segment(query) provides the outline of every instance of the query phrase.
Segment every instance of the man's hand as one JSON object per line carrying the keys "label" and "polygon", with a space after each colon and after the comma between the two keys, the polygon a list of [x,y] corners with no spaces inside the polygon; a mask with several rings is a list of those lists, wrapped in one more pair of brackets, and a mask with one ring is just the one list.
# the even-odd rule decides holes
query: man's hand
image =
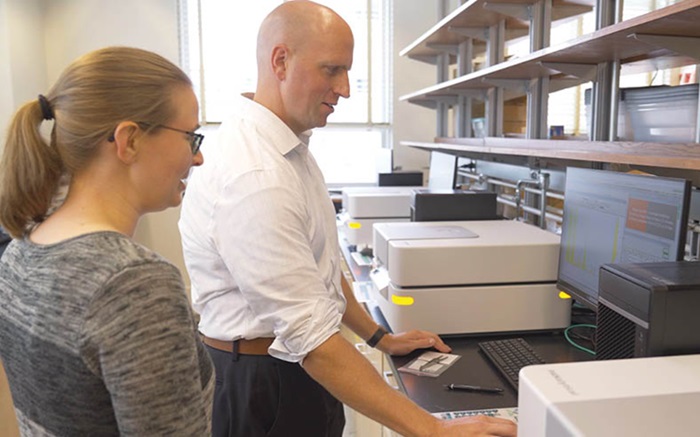
{"label": "man's hand", "polygon": [[377,345],[377,349],[385,353],[392,355],[405,355],[412,352],[417,349],[421,349],[434,348],[441,352],[446,353],[451,352],[451,348],[444,343],[437,335],[431,332],[416,330],[395,334],[388,334],[383,337]]}

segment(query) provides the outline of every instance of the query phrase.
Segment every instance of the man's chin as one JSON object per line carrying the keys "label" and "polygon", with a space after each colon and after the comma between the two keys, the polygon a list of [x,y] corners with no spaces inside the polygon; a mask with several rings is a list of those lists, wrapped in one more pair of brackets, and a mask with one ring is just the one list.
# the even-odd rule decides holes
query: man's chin
{"label": "man's chin", "polygon": [[313,129],[325,127],[327,123],[325,122],[319,122],[315,123],[303,131],[306,131],[313,130]]}

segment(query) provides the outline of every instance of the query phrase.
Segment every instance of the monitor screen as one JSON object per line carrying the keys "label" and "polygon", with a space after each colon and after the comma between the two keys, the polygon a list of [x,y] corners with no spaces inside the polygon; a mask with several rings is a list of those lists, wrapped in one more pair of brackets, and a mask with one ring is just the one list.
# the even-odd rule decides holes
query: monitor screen
{"label": "monitor screen", "polygon": [[564,210],[559,261],[558,287],[575,299],[579,303],[593,310],[597,310],[599,269],[601,265],[609,263],[633,263],[682,260],[685,252],[685,241],[691,184],[685,180],[568,167],[566,177]]}

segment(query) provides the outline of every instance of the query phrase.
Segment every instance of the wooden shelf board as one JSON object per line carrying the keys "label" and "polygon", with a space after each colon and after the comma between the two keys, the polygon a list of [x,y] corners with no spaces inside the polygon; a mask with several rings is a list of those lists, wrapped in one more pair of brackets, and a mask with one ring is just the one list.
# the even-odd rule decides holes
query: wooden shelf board
{"label": "wooden shelf board", "polygon": [[629,62],[639,68],[653,68],[661,64],[677,66],[696,64],[699,60],[684,56],[676,56],[668,50],[655,48],[630,36],[636,34],[694,37],[700,38],[700,0],[687,0],[664,8],[612,25],[563,44],[546,48],[481,70],[467,75],[426,88],[400,98],[407,101],[454,95],[458,90],[469,89],[483,89],[494,87],[487,79],[510,79],[525,80],[541,77],[548,77],[555,82],[560,79],[572,78],[542,65],[548,63],[563,63],[595,65],[602,62],[620,59],[621,63]]}
{"label": "wooden shelf board", "polygon": [[498,155],[523,156],[596,162],[613,163],[692,170],[700,170],[700,143],[661,143],[615,142],[571,140],[536,140],[488,137],[486,138],[439,138],[433,143],[402,141],[400,145],[450,153],[472,153]]}
{"label": "wooden shelf board", "polygon": [[[485,29],[498,23],[502,20],[506,19],[506,40],[521,37],[527,34],[529,25],[527,21],[512,18],[497,12],[484,8],[485,3],[494,4],[501,3],[531,5],[537,0],[472,0],[463,4],[439,22],[411,44],[402,50],[399,54],[422,62],[435,63],[435,57],[442,52],[431,46],[435,45],[457,45],[465,41],[466,37],[450,30],[451,27],[481,28]],[[593,10],[594,0],[553,0],[552,20],[555,21],[584,13]]]}

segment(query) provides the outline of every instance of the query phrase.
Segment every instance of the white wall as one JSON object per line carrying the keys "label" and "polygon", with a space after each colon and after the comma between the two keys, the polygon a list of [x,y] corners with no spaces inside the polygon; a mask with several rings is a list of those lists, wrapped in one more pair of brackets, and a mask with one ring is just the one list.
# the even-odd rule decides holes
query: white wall
{"label": "white wall", "polygon": [[422,170],[426,176],[429,162],[429,153],[417,149],[399,146],[400,141],[415,141],[432,142],[436,133],[436,111],[406,102],[399,101],[399,97],[435,84],[437,76],[437,68],[433,65],[398,56],[401,51],[438,22],[438,3],[442,0],[394,0],[394,138],[393,165],[404,170]]}
{"label": "white wall", "polygon": [[[6,128],[6,121],[10,119],[14,107],[15,107],[12,95],[11,77],[9,47],[9,27],[8,8],[6,0],[0,0],[0,124],[0,138],[5,138]],[[1,153],[4,141],[0,141],[0,151]]]}
{"label": "white wall", "polygon": [[62,0],[58,1],[45,0],[45,17],[46,55],[50,81],[55,80],[64,67],[75,58],[87,52],[104,46],[115,45],[133,46],[153,51],[177,63],[179,55],[177,0]]}
{"label": "white wall", "polygon": [[43,0],[0,0],[0,123],[0,132],[4,138],[8,122],[17,107],[26,101],[31,99],[44,90],[47,82],[47,73],[45,55],[43,27]]}

